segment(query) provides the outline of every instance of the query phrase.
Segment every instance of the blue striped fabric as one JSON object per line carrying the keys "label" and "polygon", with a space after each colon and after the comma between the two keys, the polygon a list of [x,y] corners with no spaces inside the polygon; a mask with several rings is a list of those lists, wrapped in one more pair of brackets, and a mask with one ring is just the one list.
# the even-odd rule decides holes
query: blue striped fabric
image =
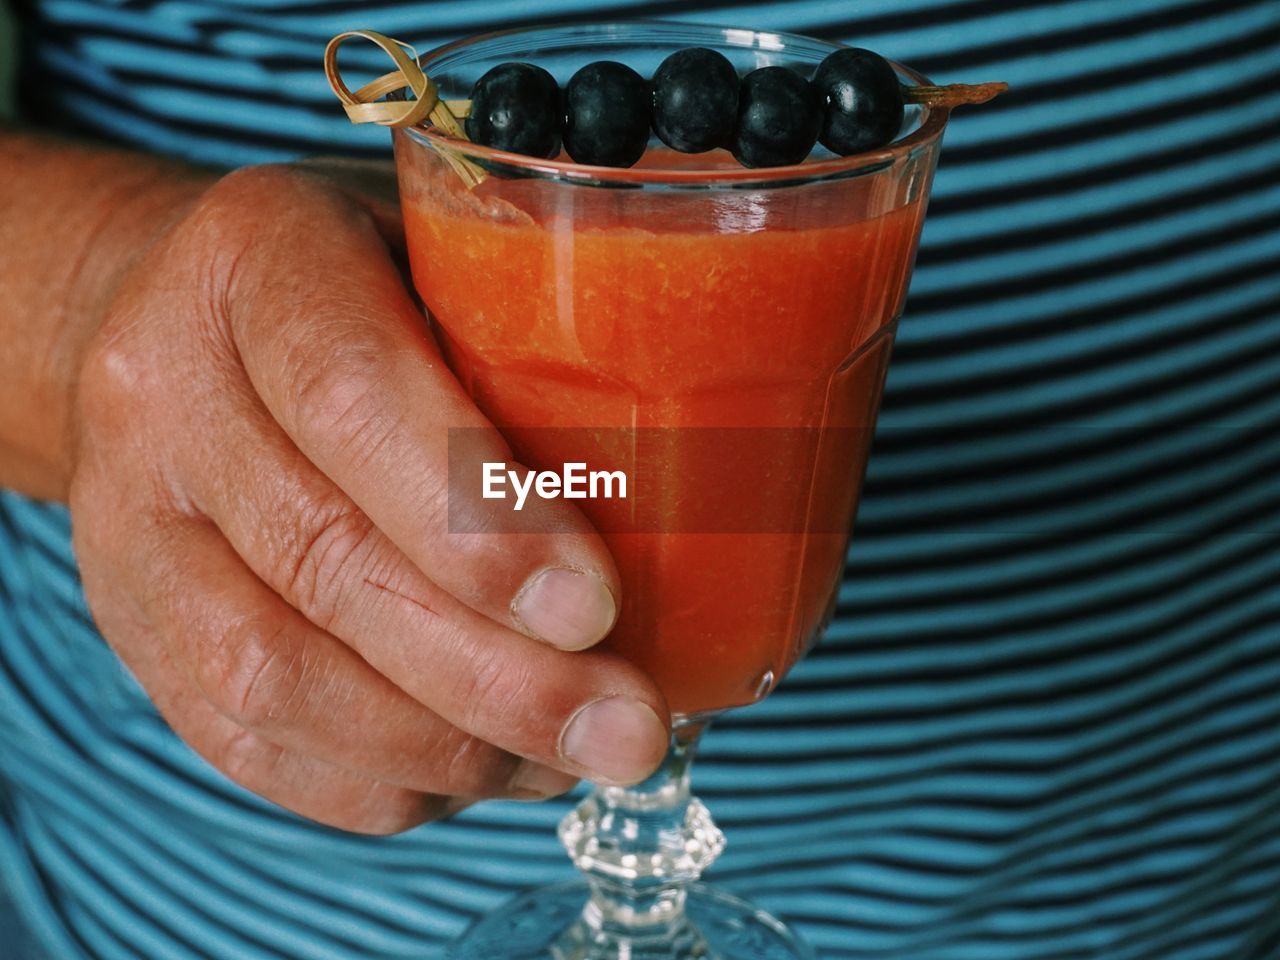
{"label": "blue striped fabric", "polygon": [[[1280,957],[1280,216],[1280,5],[1270,0],[950,0],[755,3],[609,0],[336,3],[329,0],[42,0],[25,22],[23,89],[30,114],[200,161],[235,164],[284,159],[319,150],[384,156],[386,135],[345,122],[317,69],[317,50],[333,32],[366,24],[427,46],[462,33],[533,20],[659,15],[808,33],[870,45],[943,81],[1008,79],[1012,91],[952,125],[944,153],[835,623],[823,643],[766,702],[727,718],[709,733],[695,780],[731,840],[714,878],[784,914],[831,960],[1269,960]],[[0,881],[31,943],[5,938],[2,958],[420,959],[517,888],[570,875],[551,831],[568,804],[490,804],[397,838],[373,841],[314,827],[229,785],[178,742],[96,634],[78,588],[65,510],[0,493]],[[352,47],[349,63],[381,71],[381,53]],[[270,106],[242,109],[265,86],[275,91]]]}

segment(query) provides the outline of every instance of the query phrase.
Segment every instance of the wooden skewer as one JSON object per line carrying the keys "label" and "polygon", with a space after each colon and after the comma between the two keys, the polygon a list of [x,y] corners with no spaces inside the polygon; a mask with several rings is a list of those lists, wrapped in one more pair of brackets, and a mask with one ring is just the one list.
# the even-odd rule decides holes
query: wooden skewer
{"label": "wooden skewer", "polygon": [[[903,87],[904,98],[907,102],[925,105],[951,108],[962,105],[974,105],[986,103],[1008,89],[1008,84],[1001,82],[978,84],[953,84],[942,86],[924,85]],[[470,115],[472,100],[445,100],[445,104],[454,117],[465,118]]]}
{"label": "wooden skewer", "polygon": [[1008,89],[1008,84],[1000,81],[980,84],[954,84],[942,86],[925,85],[904,87],[904,99],[908,102],[931,106],[951,108],[962,105],[975,105],[987,102]]}

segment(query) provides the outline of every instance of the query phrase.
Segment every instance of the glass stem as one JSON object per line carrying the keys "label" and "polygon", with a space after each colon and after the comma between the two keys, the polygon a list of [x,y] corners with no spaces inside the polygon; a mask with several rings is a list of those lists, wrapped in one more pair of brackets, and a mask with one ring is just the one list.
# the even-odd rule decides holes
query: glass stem
{"label": "glass stem", "polygon": [[687,888],[721,852],[725,841],[703,804],[689,793],[689,769],[697,743],[706,725],[704,721],[676,727],[664,764],[647,780],[632,787],[598,786],[560,825],[560,837],[576,866],[587,876],[591,897],[578,921],[561,940],[562,956],[597,958],[668,956],[664,944],[671,944],[671,957],[699,956],[694,942],[699,938],[683,914]]}

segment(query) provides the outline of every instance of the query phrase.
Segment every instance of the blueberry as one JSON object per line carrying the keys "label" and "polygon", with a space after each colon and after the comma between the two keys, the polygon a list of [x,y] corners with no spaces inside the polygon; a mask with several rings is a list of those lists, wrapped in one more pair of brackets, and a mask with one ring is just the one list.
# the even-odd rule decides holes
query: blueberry
{"label": "blueberry", "polygon": [[792,164],[802,162],[815,145],[822,122],[821,100],[809,82],[787,68],[775,66],[756,69],[742,79],[736,130],[732,148],[734,157],[746,167],[766,167]]}
{"label": "blueberry", "polygon": [[696,153],[728,145],[732,138],[738,110],[740,80],[733,65],[724,55],[706,48],[689,48],[674,53],[663,61],[653,77],[653,120],[655,132],[664,143],[679,152]]}
{"label": "blueberry", "polygon": [[643,156],[649,140],[651,113],[651,101],[648,83],[630,67],[614,61],[598,61],[582,67],[565,86],[563,135],[565,147],[571,158],[577,163],[617,167],[630,167]]}
{"label": "blueberry", "polygon": [[519,154],[547,159],[554,157],[560,150],[560,91],[555,79],[544,69],[531,64],[512,62],[493,67],[478,80],[473,88],[471,109],[465,125],[468,137],[475,143]]}
{"label": "blueberry", "polygon": [[847,48],[832,53],[820,65],[812,81],[824,102],[824,119],[820,138],[823,145],[837,154],[847,155],[884,146],[896,137],[902,125],[904,114],[902,90],[897,75],[886,60],[873,52],[859,48]]}

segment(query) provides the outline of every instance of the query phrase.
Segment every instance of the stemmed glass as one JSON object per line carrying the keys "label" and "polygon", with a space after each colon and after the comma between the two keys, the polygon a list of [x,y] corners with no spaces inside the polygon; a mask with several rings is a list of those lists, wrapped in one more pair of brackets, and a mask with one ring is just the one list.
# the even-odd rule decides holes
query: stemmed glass
{"label": "stemmed glass", "polygon": [[[812,954],[778,919],[697,880],[724,847],[724,838],[689,787],[690,765],[699,737],[714,716],[764,697],[821,633],[833,607],[894,334],[910,275],[947,109],[910,105],[901,137],[886,148],[846,159],[819,152],[799,166],[745,170],[721,152],[689,157],[654,150],[639,166],[621,171],[518,156],[452,140],[432,128],[398,129],[394,140],[412,269],[446,357],[481,409],[503,430],[522,462],[546,468],[573,460],[626,470],[637,488],[629,501],[579,501],[617,559],[625,593],[619,623],[604,645],[647,671],[662,687],[676,724],[669,753],[659,771],[637,787],[599,786],[560,824],[560,837],[586,880],[525,894],[479,921],[450,949],[453,960],[684,960],[788,960]],[[621,60],[647,76],[673,50],[698,45],[722,51],[742,72],[777,63],[808,73],[836,46],[799,36],[675,23],[638,22],[515,30],[454,43],[426,55],[421,65],[446,99],[463,100],[480,74],[499,62],[519,59],[547,67],[561,82],[593,59]],[[477,187],[457,175],[460,156],[487,174]],[[895,67],[906,84],[929,83],[910,69]]]}

